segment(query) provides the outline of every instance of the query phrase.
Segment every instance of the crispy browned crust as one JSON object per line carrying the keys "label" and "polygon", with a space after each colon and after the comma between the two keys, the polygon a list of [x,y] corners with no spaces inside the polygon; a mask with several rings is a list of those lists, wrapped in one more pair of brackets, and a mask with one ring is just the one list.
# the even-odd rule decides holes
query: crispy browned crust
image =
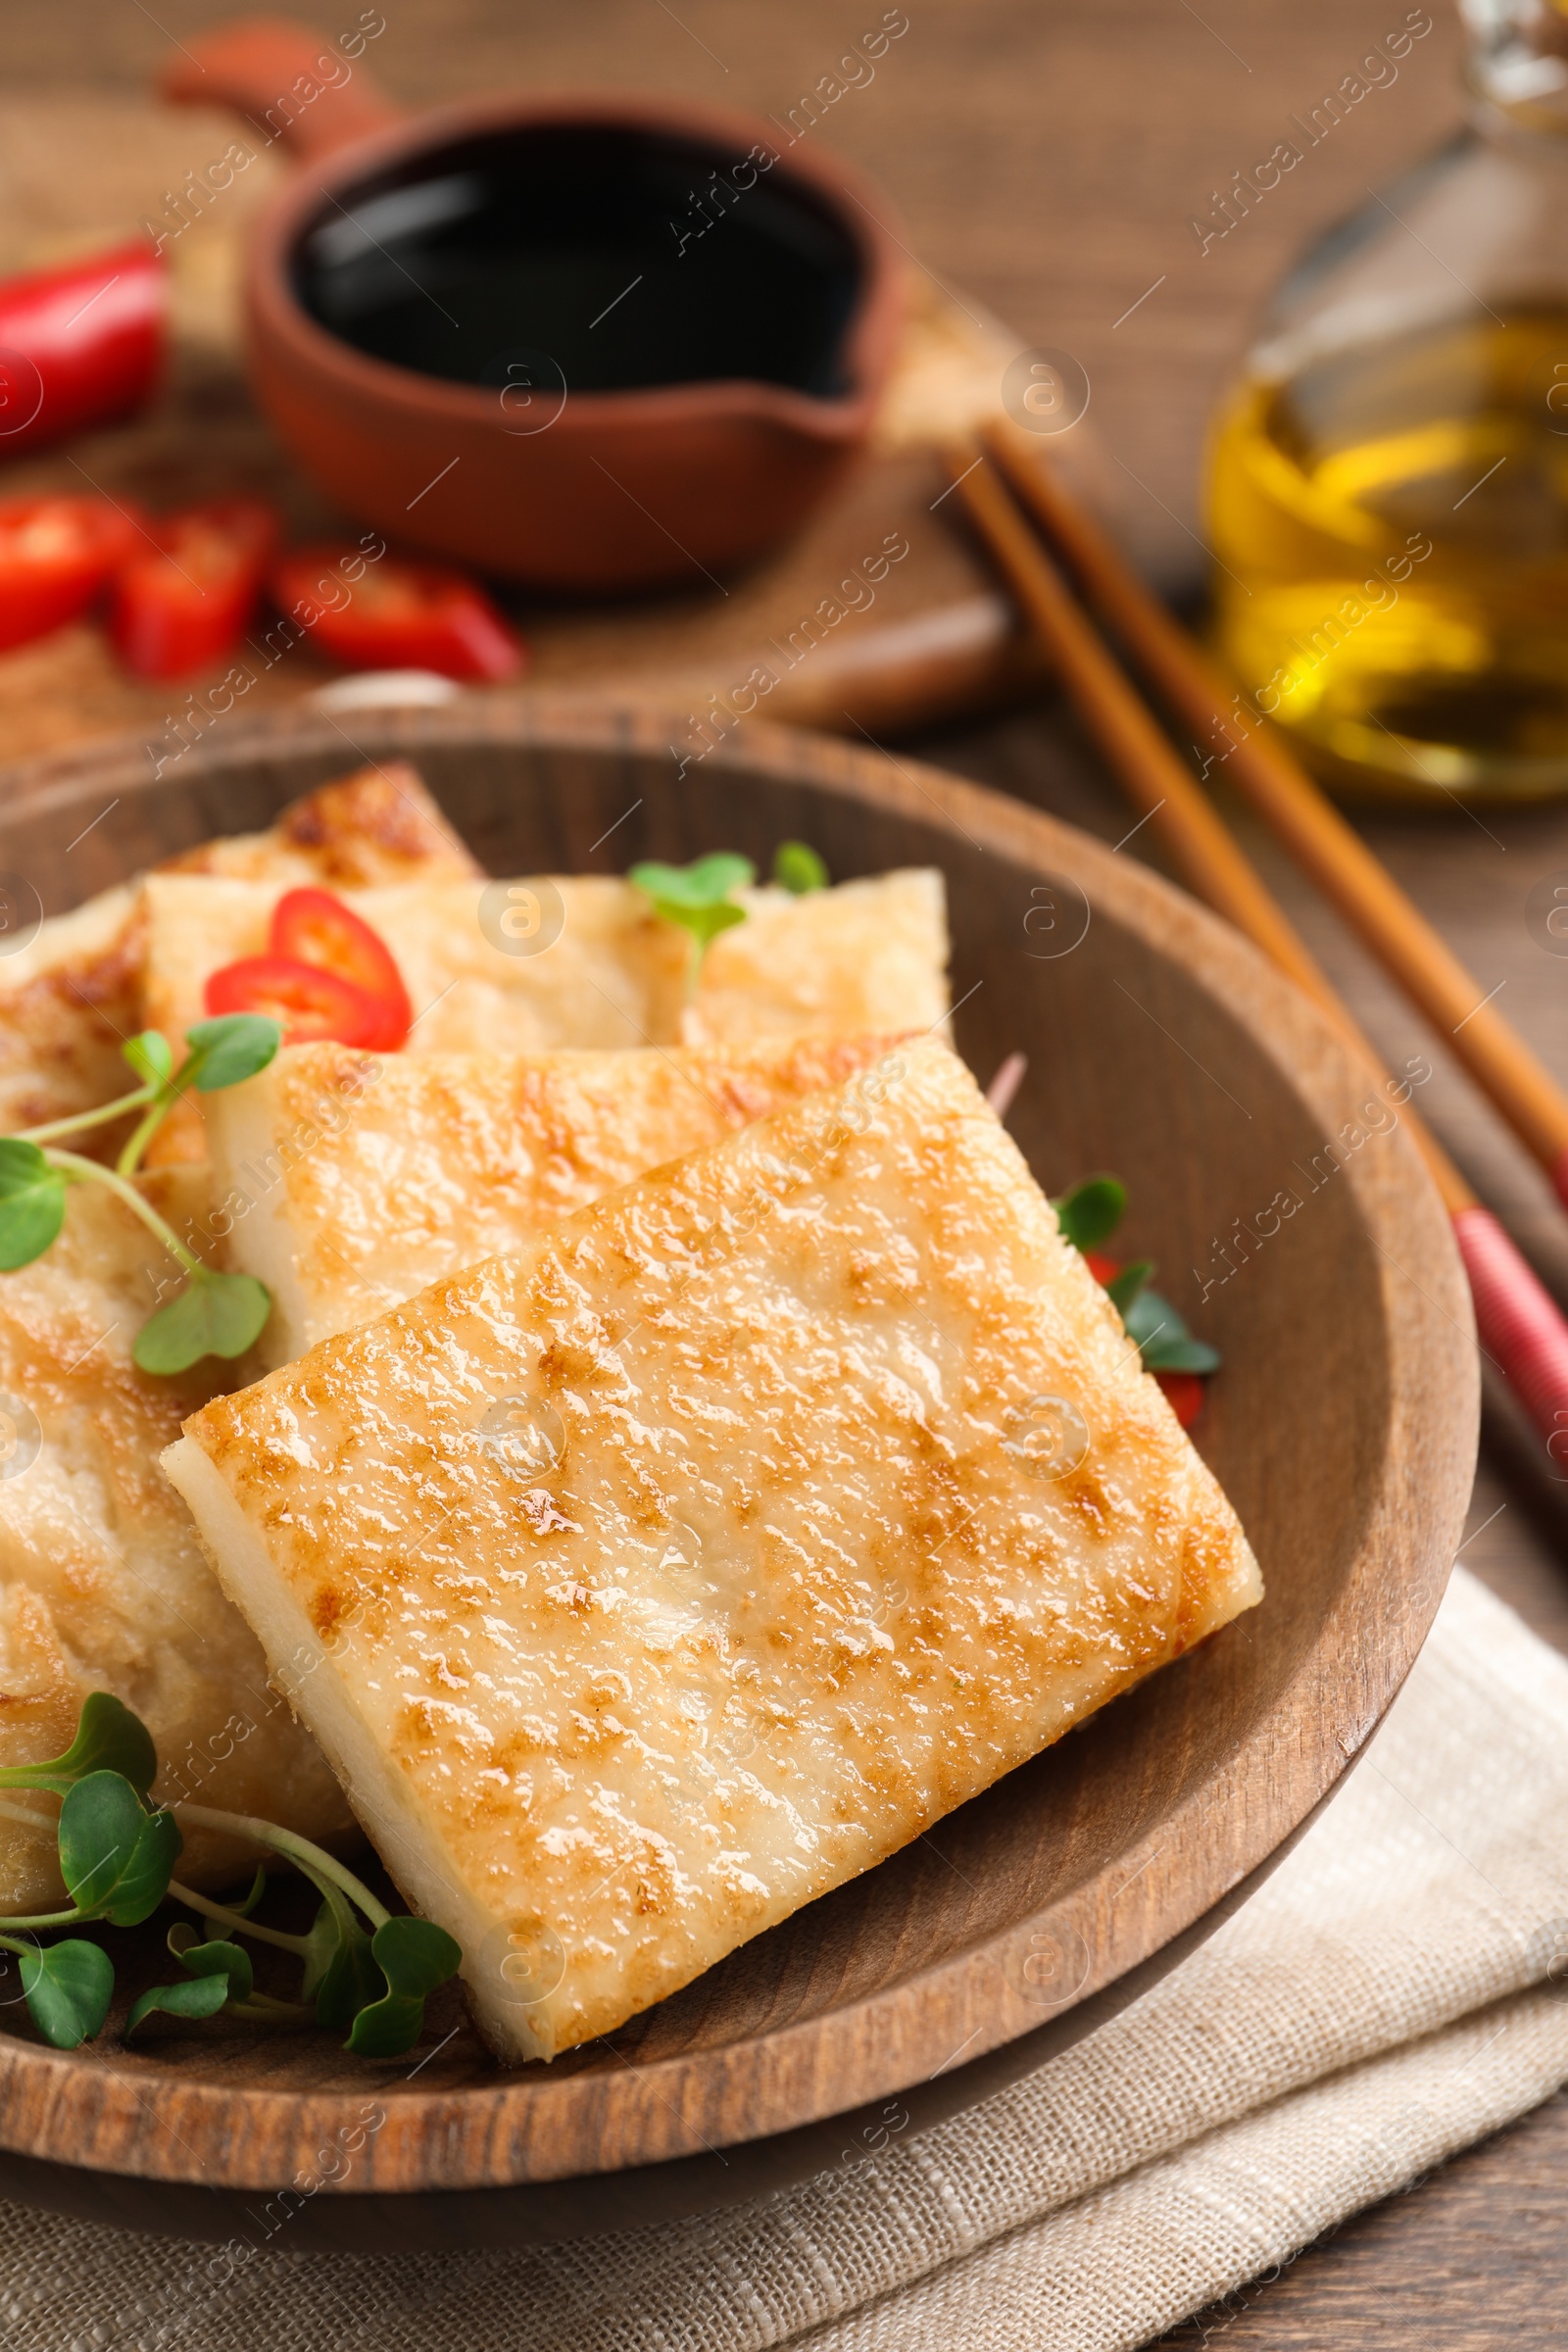
{"label": "crispy browned crust", "polygon": [[[147,933],[144,911],[134,895],[122,889],[46,924],[15,980],[0,959],[0,1132],[11,1132],[93,1106],[124,1091],[127,1081],[120,1046],[145,1024],[144,979]],[[333,887],[368,887],[423,877],[474,877],[480,870],[409,763],[395,760],[322,786],[288,805],[269,831],[208,842],[166,861],[159,870],[234,875],[295,884],[315,881]],[[204,1147],[193,1113],[160,1139],[159,1161],[200,1158]],[[120,1139],[98,1138],[99,1149]]]}
{"label": "crispy browned crust", "polygon": [[217,1226],[234,1265],[267,1283],[275,1311],[263,1344],[270,1363],[284,1362],[322,1339],[366,1321],[462,1267],[526,1248],[539,1232],[653,1167],[703,1148],[807,1095],[840,1084],[892,1049],[894,1037],[773,1038],[750,1046],[541,1054],[368,1056],[335,1044],[291,1048],[250,1085],[211,1099],[206,1106]]}
{"label": "crispy browned crust", "polygon": [[[475,1267],[195,1416],[168,1459],[220,1571],[350,1788],[358,1811],[409,1894],[458,1936],[483,2029],[514,2056],[546,2055],[612,2029],[801,1905],[876,1862],[1260,1595],[1257,1569],[1233,1512],[966,1070],[945,1047],[925,1043],[601,1199],[514,1256]],[[499,1968],[513,1935],[561,1954],[560,1983],[520,2006]]]}
{"label": "crispy browned crust", "polygon": [[[278,1804],[302,1832],[341,1836],[349,1821],[339,1790],[315,1743],[270,1688],[259,1644],[214,1582],[185,1508],[159,1467],[159,1451],[218,1384],[202,1373],[234,1371],[210,1363],[175,1381],[137,1372],[129,1349],[170,1264],[148,1232],[107,1192],[85,1185],[73,1193],[63,1236],[44,1257],[0,1282],[0,1764],[58,1754],[70,1740],[82,1700],[94,1689],[113,1690],[148,1722],[163,1767],[159,1793],[277,1816]],[[0,1911],[48,1909],[61,1895],[47,1801],[39,1829],[0,1805]],[[181,1171],[153,1181],[159,1210],[199,1244],[206,1186]],[[194,1836],[181,1874],[208,1883],[240,1858]]]}
{"label": "crispy browned crust", "polygon": [[[158,1454],[208,1388],[139,1375],[128,1351],[168,1265],[137,1222],[94,1187],[73,1195],[65,1235],[43,1261],[0,1278],[0,1390],[35,1415],[43,1435],[37,1457],[22,1476],[0,1476],[0,1762],[56,1753],[69,1741],[82,1698],[93,1689],[113,1690],[145,1716],[165,1763],[164,1793],[287,1818],[310,1835],[344,1836],[349,1820],[337,1785],[314,1743],[269,1688],[259,1645],[214,1583],[185,1509],[158,1467]],[[146,914],[136,892],[122,888],[50,922],[13,966],[0,959],[0,1130],[12,1132],[105,1102],[129,1086],[120,1047],[145,1025]],[[204,845],[171,863],[186,871],[253,873],[290,882],[375,885],[431,873],[469,877],[477,870],[411,768],[397,761],[322,787],[289,806],[268,833]],[[60,1896],[50,1810],[8,1801],[0,1811],[0,1910],[49,1908]],[[169,1194],[166,1210],[199,1247],[209,1219],[200,1171],[175,1168],[153,1182]],[[200,1884],[232,1869],[238,1853],[195,1837],[181,1869]],[[165,1140],[165,1158],[197,1158],[205,1149],[199,1118]],[[120,1133],[99,1129],[86,1144],[113,1152]]]}
{"label": "crispy browned crust", "polygon": [[434,875],[474,876],[482,870],[436,805],[414,766],[404,760],[365,768],[305,795],[284,808],[269,831],[251,836],[221,837],[164,861],[158,870],[234,875],[243,878],[314,879],[332,888],[364,888]]}
{"label": "crispy browned crust", "polygon": [[124,1091],[128,1080],[120,1046],[140,1027],[140,996],[145,948],[145,923],[138,906],[131,902],[105,945],[69,955],[6,991],[0,964],[0,1131],[11,1132],[87,1108]]}

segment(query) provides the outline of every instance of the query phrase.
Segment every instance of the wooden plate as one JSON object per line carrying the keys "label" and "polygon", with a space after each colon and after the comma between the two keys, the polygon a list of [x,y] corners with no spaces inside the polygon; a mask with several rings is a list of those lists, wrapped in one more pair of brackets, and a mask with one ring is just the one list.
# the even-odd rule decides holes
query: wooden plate
{"label": "wooden plate", "polygon": [[[99,747],[13,770],[0,788],[0,868],[26,878],[53,911],[210,833],[262,826],[281,802],[363,758],[410,755],[492,871],[602,870],[731,845],[764,861],[782,837],[811,840],[840,878],[908,862],[938,862],[949,880],[958,1044],[983,1080],[1016,1047],[1031,1064],[1010,1124],[1047,1188],[1109,1166],[1132,1188],[1128,1242],[1227,1355],[1200,1432],[1264,1564],[1266,1602],[883,1865],[756,1940],[608,2042],[509,2075],[488,2060],[451,1994],[416,2066],[355,2062],[323,2034],[267,2039],[210,2029],[127,2050],[111,2036],[71,2056],[40,2047],[17,2008],[0,2010],[0,2192],[98,2218],[196,2236],[268,2235],[287,2212],[289,2247],[520,2242],[631,2224],[744,2194],[854,2155],[974,2098],[1095,2023],[1212,1925],[1214,1910],[1297,1832],[1370,1736],[1416,1655],[1444,1587],[1471,1483],[1478,1396],[1468,1299],[1446,1216],[1404,1137],[1359,1114],[1377,1091],[1312,1011],[1227,930],[1127,858],[985,790],[823,740],[761,727],[738,731],[677,783],[664,713],[534,696],[369,720],[355,729],[294,713],[218,729],[154,785],[142,748]],[[158,1966],[162,1931],[151,1926],[120,1974],[128,1998]]]}

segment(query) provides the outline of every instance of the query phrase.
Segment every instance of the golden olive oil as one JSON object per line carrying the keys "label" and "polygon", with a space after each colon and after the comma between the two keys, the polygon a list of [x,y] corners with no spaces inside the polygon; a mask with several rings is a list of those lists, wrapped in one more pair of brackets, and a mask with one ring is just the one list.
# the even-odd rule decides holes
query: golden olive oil
{"label": "golden olive oil", "polygon": [[1220,419],[1211,460],[1209,505],[1220,644],[1247,696],[1297,737],[1305,756],[1332,780],[1425,793],[1438,787],[1521,796],[1568,791],[1568,307],[1479,314],[1307,360],[1292,373],[1245,382]]}

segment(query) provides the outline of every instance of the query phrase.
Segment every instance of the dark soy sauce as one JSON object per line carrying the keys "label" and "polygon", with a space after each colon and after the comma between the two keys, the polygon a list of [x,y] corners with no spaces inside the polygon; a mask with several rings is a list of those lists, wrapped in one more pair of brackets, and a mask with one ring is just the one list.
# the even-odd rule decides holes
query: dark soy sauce
{"label": "dark soy sauce", "polygon": [[861,287],[862,266],[853,239],[809,188],[775,166],[648,130],[564,124],[474,136],[368,180],[323,208],[299,242],[292,270],[302,307],[329,332],[367,355],[427,375],[468,384],[506,382],[509,355],[522,351],[549,359],[572,392],[604,392],[722,379],[758,379],[827,399],[848,390],[842,356],[843,333]]}

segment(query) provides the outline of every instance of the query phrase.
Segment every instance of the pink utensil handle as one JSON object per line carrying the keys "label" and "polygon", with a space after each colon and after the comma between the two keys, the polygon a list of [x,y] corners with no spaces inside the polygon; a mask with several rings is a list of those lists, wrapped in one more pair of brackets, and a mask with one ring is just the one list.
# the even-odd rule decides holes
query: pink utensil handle
{"label": "pink utensil handle", "polygon": [[1568,1468],[1568,1323],[1491,1210],[1476,1205],[1455,1211],[1452,1223],[1470,1282],[1481,1347],[1505,1374],[1517,1397],[1546,1441],[1546,1451],[1553,1464]]}

